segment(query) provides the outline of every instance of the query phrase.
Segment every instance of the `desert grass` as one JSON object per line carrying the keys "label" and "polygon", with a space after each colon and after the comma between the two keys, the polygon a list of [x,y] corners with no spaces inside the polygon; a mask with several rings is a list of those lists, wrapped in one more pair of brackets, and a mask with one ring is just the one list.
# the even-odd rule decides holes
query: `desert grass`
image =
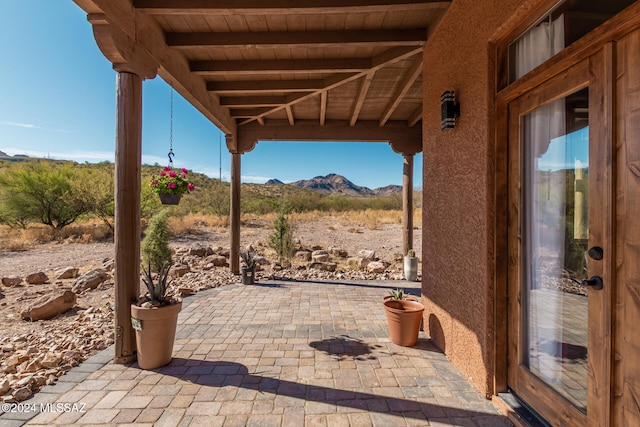
{"label": "desert grass", "polygon": [[229,216],[206,214],[194,213],[190,213],[184,216],[173,216],[168,219],[168,227],[171,234],[177,236],[189,234],[200,234],[207,230],[212,229],[216,231],[221,231],[228,228],[229,224]]}

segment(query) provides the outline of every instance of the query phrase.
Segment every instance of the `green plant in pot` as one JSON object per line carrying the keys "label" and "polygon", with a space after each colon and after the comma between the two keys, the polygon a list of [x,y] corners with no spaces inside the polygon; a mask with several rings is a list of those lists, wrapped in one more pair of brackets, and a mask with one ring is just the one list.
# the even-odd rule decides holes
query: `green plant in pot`
{"label": "green plant in pot", "polygon": [[402,289],[397,289],[392,291],[390,296],[385,298],[383,302],[388,323],[390,338],[393,343],[403,346],[414,346],[417,342],[419,332],[422,321],[422,317],[425,307],[413,297],[406,295]]}
{"label": "green plant in pot", "polygon": [[167,226],[168,211],[162,211],[152,217],[147,229],[141,248],[143,263],[142,267],[143,273],[142,279],[146,286],[147,290],[146,294],[140,297],[136,303],[131,305],[132,325],[135,331],[136,337],[138,366],[143,369],[154,369],[168,364],[171,360],[178,315],[183,303],[179,300],[168,296],[169,272],[172,265],[172,254],[169,244],[169,234]]}
{"label": "green plant in pot", "polygon": [[244,251],[240,251],[240,256],[242,260],[243,264],[241,271],[242,271],[242,283],[246,285],[251,285],[255,284],[255,271],[257,263],[257,253],[250,245]]}

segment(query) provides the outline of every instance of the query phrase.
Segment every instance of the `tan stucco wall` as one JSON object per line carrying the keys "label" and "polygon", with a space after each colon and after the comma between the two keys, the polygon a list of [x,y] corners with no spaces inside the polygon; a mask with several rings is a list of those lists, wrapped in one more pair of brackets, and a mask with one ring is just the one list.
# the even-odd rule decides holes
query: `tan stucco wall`
{"label": "tan stucco wall", "polygon": [[[423,294],[426,305],[425,326],[437,344],[480,391],[488,395],[493,393],[493,276],[494,202],[493,198],[494,174],[494,96],[495,92],[493,54],[488,43],[501,26],[526,12],[536,1],[508,0],[454,0],[448,12],[428,40],[424,53],[423,150]],[[454,90],[461,106],[461,115],[454,130],[440,131],[440,95],[447,90]]]}

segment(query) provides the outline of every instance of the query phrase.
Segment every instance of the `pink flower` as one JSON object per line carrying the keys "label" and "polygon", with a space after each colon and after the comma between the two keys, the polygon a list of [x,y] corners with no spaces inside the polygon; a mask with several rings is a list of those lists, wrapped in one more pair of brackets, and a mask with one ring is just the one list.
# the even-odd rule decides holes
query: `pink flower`
{"label": "pink flower", "polygon": [[166,176],[166,173],[163,171],[159,173],[159,176],[162,177]]}
{"label": "pink flower", "polygon": [[158,180],[157,179],[153,179],[151,183],[152,186],[157,186],[158,182]]}
{"label": "pink flower", "polygon": [[171,171],[170,170],[169,175],[171,178],[175,178],[177,175],[174,171]]}
{"label": "pink flower", "polygon": [[188,172],[189,171],[185,168],[182,168],[181,170],[184,175],[186,175]]}
{"label": "pink flower", "polygon": [[168,183],[167,188],[172,189],[176,188],[176,184],[174,183]]}
{"label": "pink flower", "polygon": [[188,191],[193,191],[194,187],[195,188],[194,184],[190,183],[187,185]]}
{"label": "pink flower", "polygon": [[183,179],[186,179],[187,174],[185,173],[184,173],[181,175]]}
{"label": "pink flower", "polygon": [[171,170],[169,166],[164,166],[163,170],[165,171],[169,171]]}

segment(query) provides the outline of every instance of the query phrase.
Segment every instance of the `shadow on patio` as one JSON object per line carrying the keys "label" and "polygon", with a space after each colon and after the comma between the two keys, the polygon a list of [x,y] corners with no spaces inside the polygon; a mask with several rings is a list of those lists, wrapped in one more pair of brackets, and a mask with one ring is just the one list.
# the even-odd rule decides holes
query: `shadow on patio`
{"label": "shadow on patio", "polygon": [[507,426],[511,424],[485,398],[476,391],[421,331],[418,346],[407,348],[394,345],[388,338],[385,314],[381,302],[389,290],[400,286],[411,293],[419,293],[419,282],[308,282],[278,281],[249,286],[235,285],[209,290],[187,299],[180,315],[173,360],[167,367],[151,371],[141,370],[136,365],[115,365],[109,361],[114,351],[110,349],[61,378],[56,386],[47,388],[37,395],[38,402],[83,403],[85,411],[60,413],[44,411],[28,421],[28,425],[74,424],[134,425],[281,426],[369,426],[441,425],[490,426]]}

